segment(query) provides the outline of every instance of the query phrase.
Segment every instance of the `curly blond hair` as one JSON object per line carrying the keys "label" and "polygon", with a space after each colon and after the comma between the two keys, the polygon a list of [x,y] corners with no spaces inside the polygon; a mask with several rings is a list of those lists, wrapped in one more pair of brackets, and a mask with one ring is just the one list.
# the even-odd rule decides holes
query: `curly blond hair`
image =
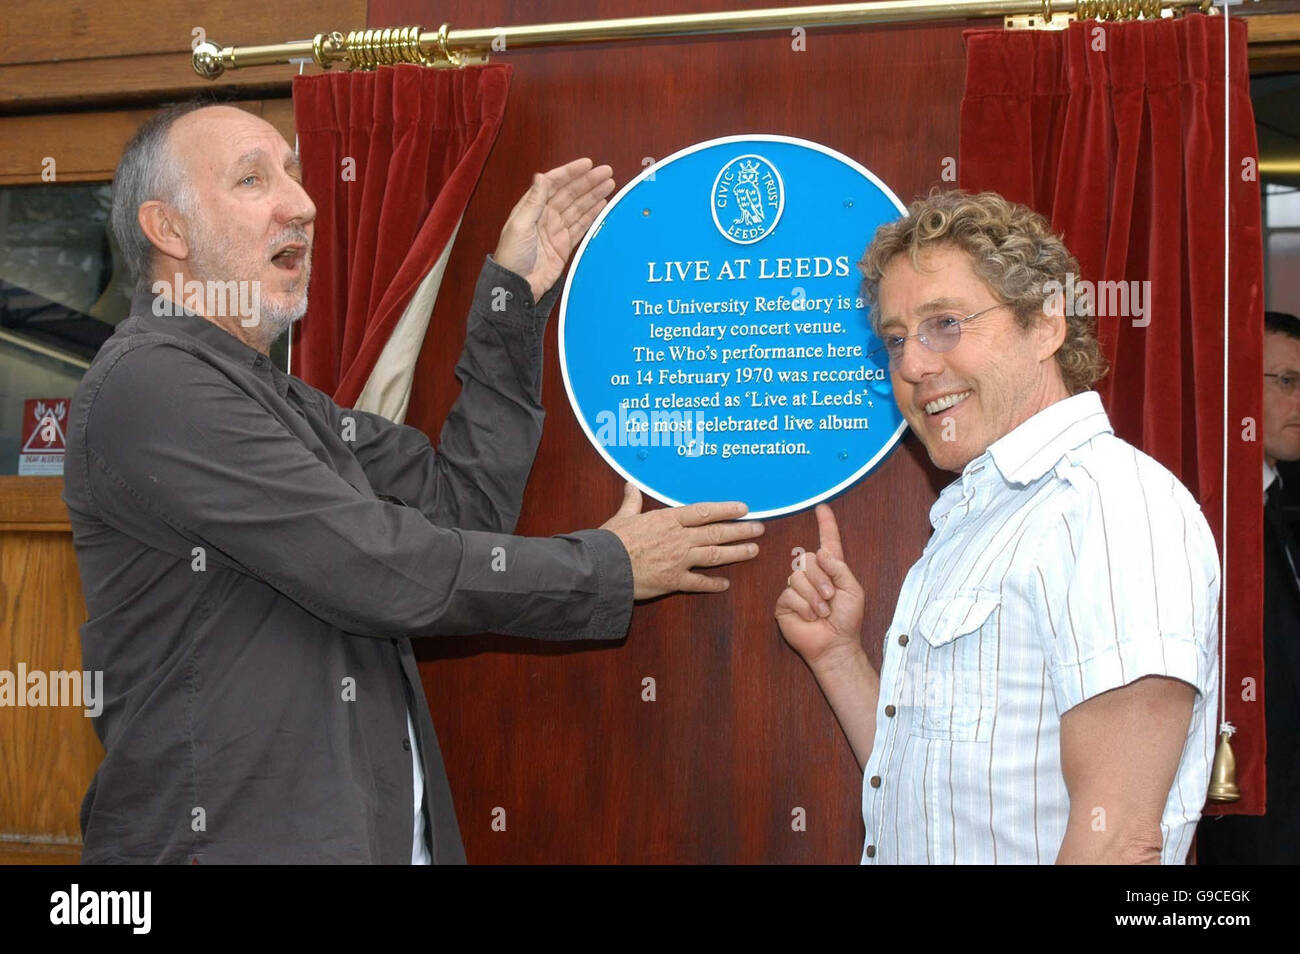
{"label": "curly blond hair", "polygon": [[[919,267],[919,252],[927,246],[946,245],[958,247],[971,255],[973,272],[986,282],[998,298],[1010,305],[1023,329],[1042,318],[1047,301],[1068,283],[1067,275],[1079,276],[1078,262],[1041,214],[992,192],[970,193],[960,190],[936,190],[912,203],[904,217],[879,227],[858,265],[864,276],[863,289],[870,306],[872,327],[879,334],[878,294],[882,273],[894,256],[907,251],[914,266]],[[1087,298],[1078,300],[1066,312],[1066,336],[1056,355],[1065,386],[1071,395],[1090,389],[1108,370],[1095,333],[1095,321]]]}

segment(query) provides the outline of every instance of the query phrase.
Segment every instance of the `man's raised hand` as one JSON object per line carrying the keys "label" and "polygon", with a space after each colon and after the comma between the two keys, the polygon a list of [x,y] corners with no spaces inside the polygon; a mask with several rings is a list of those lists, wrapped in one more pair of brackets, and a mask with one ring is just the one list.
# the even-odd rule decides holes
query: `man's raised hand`
{"label": "man's raised hand", "polygon": [[503,228],[493,259],[503,267],[528,280],[535,301],[539,300],[556,282],[574,248],[606,203],[606,198],[614,189],[611,166],[593,167],[592,159],[583,157],[544,173],[535,174],[531,186],[514,207]]}
{"label": "man's raised hand", "polygon": [[625,487],[623,502],[616,514],[601,527],[618,535],[631,559],[634,582],[634,599],[642,600],[673,592],[722,592],[730,586],[728,579],[694,572],[695,568],[718,566],[752,559],[758,554],[758,544],[749,541],[763,533],[763,525],[756,522],[731,522],[747,513],[747,506],[738,502],[712,502],[641,512],[642,497],[638,489],[629,482]]}
{"label": "man's raised hand", "polygon": [[777,599],[775,617],[787,642],[811,665],[837,653],[861,651],[861,630],[864,611],[864,592],[844,561],[840,533],[833,513],[828,505],[820,503],[815,510],[821,539],[818,553],[805,553],[799,558],[800,564],[788,578],[787,587]]}

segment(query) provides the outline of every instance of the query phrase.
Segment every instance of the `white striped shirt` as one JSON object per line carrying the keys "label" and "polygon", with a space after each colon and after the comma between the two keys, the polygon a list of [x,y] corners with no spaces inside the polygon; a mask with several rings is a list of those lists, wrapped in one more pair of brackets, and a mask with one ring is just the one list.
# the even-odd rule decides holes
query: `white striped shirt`
{"label": "white striped shirt", "polygon": [[1097,393],[1088,391],[1049,406],[991,445],[940,496],[929,513],[935,532],[905,581],[886,637],[874,745],[863,776],[864,863],[1053,863],[1064,839],[1069,803],[1060,761],[1060,715],[1089,698],[1151,674],[1178,678],[1197,689],[1190,728],[1162,819],[1162,863],[1184,863],[1207,791],[1215,738],[1218,691],[1217,635],[1219,572],[1215,543],[1195,500],[1167,469],[1114,435]]}

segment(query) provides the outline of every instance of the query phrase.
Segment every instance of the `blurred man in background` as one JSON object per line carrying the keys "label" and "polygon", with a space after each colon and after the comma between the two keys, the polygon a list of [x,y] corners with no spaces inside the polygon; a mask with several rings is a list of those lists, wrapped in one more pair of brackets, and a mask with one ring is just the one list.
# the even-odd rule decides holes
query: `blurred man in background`
{"label": "blurred man in background", "polygon": [[1297,577],[1300,555],[1294,526],[1285,515],[1279,463],[1300,461],[1300,318],[1284,312],[1265,312],[1263,405],[1264,557],[1264,634],[1266,746],[1266,815],[1260,816],[1235,815],[1206,818],[1198,828],[1197,861],[1201,864],[1300,864],[1300,581]]}

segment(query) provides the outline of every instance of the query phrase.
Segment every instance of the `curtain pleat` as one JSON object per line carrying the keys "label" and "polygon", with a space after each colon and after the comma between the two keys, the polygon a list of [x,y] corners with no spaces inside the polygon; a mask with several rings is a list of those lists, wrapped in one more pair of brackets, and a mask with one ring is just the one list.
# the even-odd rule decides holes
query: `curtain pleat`
{"label": "curtain pleat", "polygon": [[376,405],[364,407],[400,421],[408,402],[413,370],[436,298],[441,268],[502,122],[511,72],[504,64],[444,71],[399,64],[371,72],[329,73],[293,80],[294,111],[306,189],[317,205],[309,313],[296,329],[295,373],[345,407],[355,407],[363,393]]}

